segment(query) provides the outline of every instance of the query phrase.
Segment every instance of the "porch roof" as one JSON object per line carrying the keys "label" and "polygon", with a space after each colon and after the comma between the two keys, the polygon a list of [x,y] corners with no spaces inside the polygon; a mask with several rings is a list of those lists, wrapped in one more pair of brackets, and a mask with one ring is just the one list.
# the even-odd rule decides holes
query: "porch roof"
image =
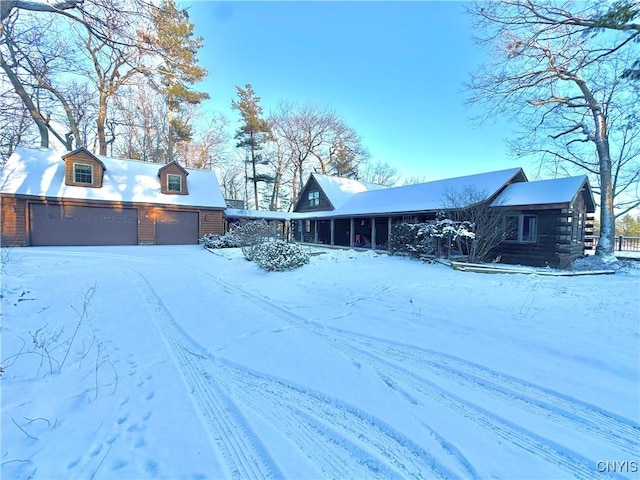
{"label": "porch roof", "polygon": [[223,213],[225,217],[231,219],[261,220],[260,219],[268,220],[289,221],[296,218],[300,215],[292,212],[269,211],[226,208]]}

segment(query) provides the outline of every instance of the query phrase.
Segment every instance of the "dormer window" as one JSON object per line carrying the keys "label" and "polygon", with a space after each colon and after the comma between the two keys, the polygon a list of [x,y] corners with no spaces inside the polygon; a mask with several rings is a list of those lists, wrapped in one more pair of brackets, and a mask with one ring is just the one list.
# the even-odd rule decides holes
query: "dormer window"
{"label": "dormer window", "polygon": [[190,173],[177,163],[174,161],[160,168],[158,174],[160,181],[161,189],[161,193],[172,195],[188,195],[188,186],[187,177]]}
{"label": "dormer window", "polygon": [[89,184],[93,184],[93,166],[88,164],[75,163],[73,164],[74,182],[76,183]]}
{"label": "dormer window", "polygon": [[308,197],[310,206],[318,206],[319,204],[319,191],[311,191],[313,192],[309,192]]}
{"label": "dormer window", "polygon": [[179,193],[183,192],[182,191],[182,176],[174,174],[167,174],[167,191]]}

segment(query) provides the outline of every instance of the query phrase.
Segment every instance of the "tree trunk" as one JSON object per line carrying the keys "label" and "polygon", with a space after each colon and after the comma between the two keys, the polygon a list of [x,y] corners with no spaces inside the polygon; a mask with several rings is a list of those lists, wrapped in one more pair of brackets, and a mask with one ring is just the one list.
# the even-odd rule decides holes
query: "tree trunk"
{"label": "tree trunk", "polygon": [[101,90],[99,97],[98,114],[96,120],[97,127],[98,149],[100,155],[107,155],[107,146],[105,126],[107,112],[106,97],[105,93]]}
{"label": "tree trunk", "polygon": [[173,112],[171,107],[169,104],[168,111],[168,154],[167,163],[171,163],[173,161],[174,157],[173,130]]}
{"label": "tree trunk", "polygon": [[580,89],[592,113],[595,128],[592,139],[595,144],[599,162],[600,184],[600,235],[596,249],[596,255],[603,256],[613,256],[614,252],[615,220],[614,212],[612,166],[608,136],[607,118],[602,106],[598,104],[591,91],[583,80],[576,78],[575,83]]}
{"label": "tree trunk", "polygon": [[259,211],[258,198],[258,190],[256,176],[257,172],[256,171],[256,156],[254,150],[252,146],[252,170],[253,178],[254,200],[254,208]]}
{"label": "tree trunk", "polygon": [[613,188],[611,166],[611,160],[609,155],[608,140],[604,139],[603,141],[596,142],[600,167],[600,234],[596,250],[596,255],[606,256],[610,256],[614,255],[615,219],[613,204]]}
{"label": "tree trunk", "polygon": [[278,173],[276,173],[274,180],[271,198],[269,208],[270,211],[276,211],[277,209],[279,193],[281,175]]}
{"label": "tree trunk", "polygon": [[294,207],[297,202],[298,198],[297,181],[298,171],[298,167],[296,164],[292,177],[292,203]]}

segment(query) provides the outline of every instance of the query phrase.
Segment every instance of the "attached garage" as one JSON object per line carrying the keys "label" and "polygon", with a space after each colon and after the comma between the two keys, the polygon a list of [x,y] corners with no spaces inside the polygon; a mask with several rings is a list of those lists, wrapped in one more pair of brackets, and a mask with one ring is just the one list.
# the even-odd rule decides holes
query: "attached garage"
{"label": "attached garage", "polygon": [[68,245],[78,246],[91,245],[138,245],[138,224],[137,209],[133,208],[102,207],[55,204],[43,204],[33,203],[29,205],[30,221],[30,244],[34,246],[45,246]]}
{"label": "attached garage", "polygon": [[17,147],[0,172],[0,246],[53,246],[126,245],[196,245],[202,236],[209,233],[221,234],[223,211],[227,208],[215,174],[212,170],[186,169],[174,161],[164,165],[154,163],[97,156],[82,147],[72,152]]}
{"label": "attached garage", "polygon": [[156,211],[156,244],[161,245],[196,244],[199,237],[199,213],[188,211],[177,211],[158,209]]}

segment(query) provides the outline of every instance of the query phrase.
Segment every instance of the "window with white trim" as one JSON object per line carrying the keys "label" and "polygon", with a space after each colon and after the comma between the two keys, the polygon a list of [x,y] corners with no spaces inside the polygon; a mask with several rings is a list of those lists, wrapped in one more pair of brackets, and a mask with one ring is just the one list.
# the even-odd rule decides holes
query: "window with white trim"
{"label": "window with white trim", "polygon": [[176,192],[182,192],[182,176],[174,174],[167,174],[167,191]]}
{"label": "window with white trim", "polygon": [[93,184],[93,166],[88,164],[73,163],[74,181],[76,183]]}
{"label": "window with white trim", "polygon": [[520,215],[507,215],[505,221],[505,241],[524,243],[537,242],[537,215],[518,214]]}
{"label": "window with white trim", "polygon": [[309,202],[309,206],[318,206],[319,204],[319,191],[311,191],[313,192],[309,192],[308,196]]}

